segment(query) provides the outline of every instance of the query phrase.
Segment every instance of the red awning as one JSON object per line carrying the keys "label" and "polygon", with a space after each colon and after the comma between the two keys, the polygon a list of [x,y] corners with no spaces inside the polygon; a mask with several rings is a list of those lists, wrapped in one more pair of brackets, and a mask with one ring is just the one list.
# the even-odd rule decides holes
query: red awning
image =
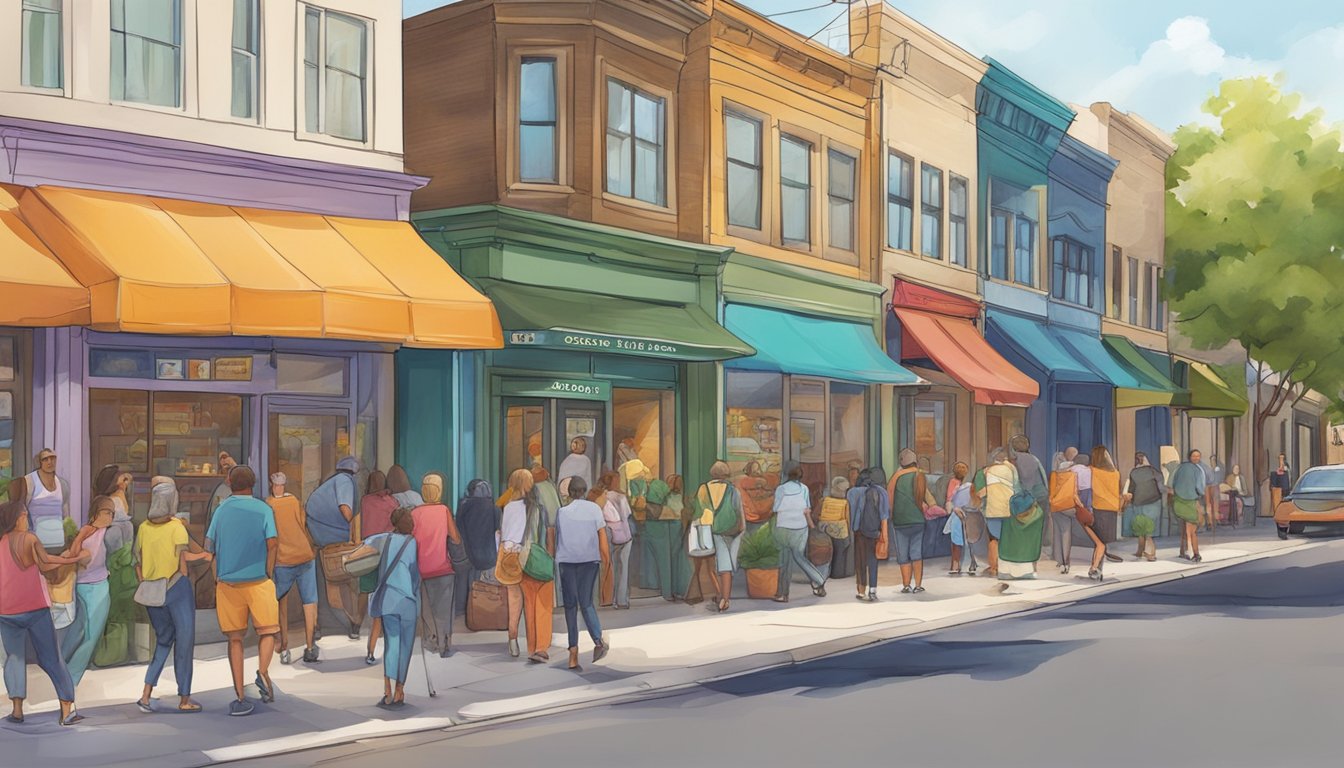
{"label": "red awning", "polygon": [[891,304],[896,307],[920,310],[961,318],[974,319],[980,315],[980,304],[974,300],[897,278],[894,282]]}
{"label": "red awning", "polygon": [[1038,384],[1006,360],[987,343],[968,318],[951,316],[897,306],[894,310],[902,325],[902,361],[927,357],[972,394],[976,404],[1027,407],[1039,396]]}

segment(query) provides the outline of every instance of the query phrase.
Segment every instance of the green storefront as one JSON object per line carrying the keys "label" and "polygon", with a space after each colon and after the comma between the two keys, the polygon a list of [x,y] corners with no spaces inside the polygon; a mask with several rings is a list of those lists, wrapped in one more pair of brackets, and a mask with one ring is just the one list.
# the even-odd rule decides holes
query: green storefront
{"label": "green storefront", "polygon": [[460,495],[470,478],[487,478],[498,495],[510,471],[542,463],[555,478],[581,473],[591,480],[637,456],[660,478],[681,473],[690,487],[702,480],[718,452],[719,361],[752,354],[755,350],[718,324],[718,284],[730,249],[703,246],[501,206],[479,206],[421,213],[412,217],[428,243],[494,303],[504,330],[505,349],[485,352],[407,352],[398,356],[397,423],[398,460],[412,473],[448,466],[454,491]]}

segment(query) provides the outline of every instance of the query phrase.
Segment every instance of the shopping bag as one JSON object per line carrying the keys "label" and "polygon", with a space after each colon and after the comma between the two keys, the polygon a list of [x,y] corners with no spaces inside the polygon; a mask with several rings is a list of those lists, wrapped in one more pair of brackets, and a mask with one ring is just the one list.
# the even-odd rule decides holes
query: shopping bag
{"label": "shopping bag", "polygon": [[705,557],[714,555],[714,542],[711,524],[692,523],[688,532],[688,556],[693,557]]}

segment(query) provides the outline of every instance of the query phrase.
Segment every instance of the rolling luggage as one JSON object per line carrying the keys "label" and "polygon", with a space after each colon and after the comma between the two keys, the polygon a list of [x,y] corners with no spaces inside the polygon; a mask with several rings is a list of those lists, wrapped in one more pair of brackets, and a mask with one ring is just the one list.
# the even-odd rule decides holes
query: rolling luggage
{"label": "rolling luggage", "polygon": [[499,631],[508,629],[508,607],[506,586],[479,580],[471,583],[466,612],[466,623],[469,630],[476,631]]}

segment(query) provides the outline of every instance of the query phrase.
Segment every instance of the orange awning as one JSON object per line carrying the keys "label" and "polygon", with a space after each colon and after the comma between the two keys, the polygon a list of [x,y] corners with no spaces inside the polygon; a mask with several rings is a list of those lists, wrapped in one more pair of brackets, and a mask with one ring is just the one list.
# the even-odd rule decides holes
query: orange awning
{"label": "orange awning", "polygon": [[[1039,386],[1035,381],[1013,366],[992,348],[977,331],[971,320],[898,307],[893,310],[901,321],[904,333],[923,351],[914,357],[928,357],[963,387],[973,393],[976,404],[1027,407],[1039,396]],[[903,344],[903,360],[913,359],[907,352],[908,344]]]}
{"label": "orange awning", "polygon": [[19,214],[20,201],[25,189],[0,183],[0,296],[0,326],[49,326],[84,325],[90,322],[90,306],[89,291],[71,276]]}
{"label": "orange awning", "polygon": [[503,339],[493,307],[422,241],[407,222],[328,218],[320,215],[244,208],[111,192],[39,187],[24,199],[23,214],[76,278],[90,288],[94,329],[190,335],[228,334],[363,340],[442,348],[500,348]]}

